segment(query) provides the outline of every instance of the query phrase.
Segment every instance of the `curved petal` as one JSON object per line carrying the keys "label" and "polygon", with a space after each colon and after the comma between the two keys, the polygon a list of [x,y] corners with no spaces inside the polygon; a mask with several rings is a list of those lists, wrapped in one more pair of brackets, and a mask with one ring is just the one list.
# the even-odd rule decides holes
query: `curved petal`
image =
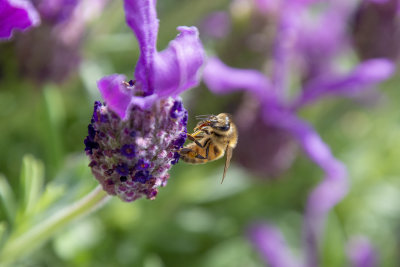
{"label": "curved petal", "polygon": [[251,93],[257,98],[261,100],[265,99],[268,95],[272,97],[274,94],[271,89],[270,81],[259,71],[247,69],[238,69],[227,66],[220,60],[215,57],[208,59],[205,67],[203,71],[203,79],[205,83],[211,91],[217,94],[222,94],[229,93],[234,91],[243,90],[249,91]]}
{"label": "curved petal", "polygon": [[275,124],[289,131],[298,141],[309,158],[317,164],[325,173],[325,179],[311,194],[309,198],[309,208],[313,214],[322,214],[328,211],[342,199],[347,192],[347,174],[345,166],[333,156],[329,146],[324,142],[316,131],[307,123],[296,117],[295,115],[286,114],[280,118],[276,117],[275,120],[276,120]]}
{"label": "curved petal", "polygon": [[307,263],[306,266],[318,266],[318,260],[319,242],[322,237],[324,228],[325,220],[330,210],[344,198],[348,191],[348,185],[346,168],[342,163],[333,158],[332,157],[330,165],[329,172],[325,171],[325,175],[324,179],[310,194],[307,201],[307,205],[304,222],[304,236],[306,259]]}
{"label": "curved petal", "polygon": [[307,81],[324,74],[326,76],[335,72],[335,59],[343,53],[349,45],[348,21],[353,12],[352,4],[342,1],[333,1],[327,5],[330,6],[314,15],[310,15],[314,10],[311,8],[304,10],[304,15],[300,17],[300,21],[296,26],[297,33],[295,43],[295,48],[299,57],[304,75]]}
{"label": "curved petal", "polygon": [[130,104],[129,106],[133,105],[134,106],[139,106],[141,109],[148,110],[152,107],[153,104],[158,98],[156,94],[152,94],[152,95],[142,97],[140,96],[132,96],[131,99]]}
{"label": "curved petal", "polygon": [[283,1],[282,4],[281,13],[278,17],[279,19],[273,46],[273,71],[271,77],[272,85],[279,95],[285,95],[285,91],[287,91],[288,86],[288,82],[290,79],[290,58],[292,57],[294,46],[293,40],[296,35],[295,27],[299,20],[298,14],[299,14],[301,6],[295,1]]}
{"label": "curved petal", "polygon": [[124,6],[127,24],[129,25],[137,37],[140,49],[140,56],[135,69],[135,78],[141,85],[144,92],[148,95],[153,93],[151,75],[153,67],[153,59],[156,52],[156,45],[158,30],[158,21],[156,11],[156,0],[124,0]]}
{"label": "curved petal", "polygon": [[38,13],[31,3],[29,1],[19,0],[0,0],[0,40],[4,39],[8,40],[12,37],[12,33],[14,29],[18,29],[23,31],[33,26],[37,26],[40,22],[40,18]]}
{"label": "curved petal", "polygon": [[[318,245],[323,229],[326,216],[329,211],[347,194],[348,190],[347,172],[345,166],[333,156],[329,147],[323,141],[316,131],[310,125],[298,118],[293,114],[286,112],[279,113],[275,111],[273,119],[274,123],[278,126],[289,131],[302,147],[305,152],[311,160],[321,167],[325,174],[324,180],[312,191],[308,198],[304,225],[305,245],[307,266],[318,266]],[[268,118],[268,109],[266,109],[264,115]]]}
{"label": "curved petal", "polygon": [[326,96],[333,95],[353,95],[373,86],[391,77],[395,70],[395,66],[391,61],[384,59],[371,59],[360,64],[349,74],[335,78],[324,78],[315,80],[306,85],[301,96],[294,102],[293,107],[298,108],[302,106],[313,102]]}
{"label": "curved petal", "polygon": [[131,101],[131,94],[127,91],[126,87],[123,83],[127,78],[123,75],[118,74],[115,74],[104,77],[97,82],[97,85],[102,96],[108,107],[115,112],[120,116],[120,118],[124,119],[126,115],[126,111]]}
{"label": "curved petal", "polygon": [[359,236],[361,237],[352,237],[348,244],[347,251],[348,256],[351,263],[351,266],[356,267],[375,267],[379,266],[378,261],[378,257],[377,253],[374,248],[366,237]]}
{"label": "curved petal", "polygon": [[196,27],[186,27],[182,26],[177,28],[180,32],[174,40],[170,42],[169,47],[154,56],[154,70],[151,75],[152,79],[154,82],[154,92],[160,96],[175,96],[188,89],[199,84],[199,70],[204,61],[204,51],[198,35],[198,31]]}
{"label": "curved petal", "polygon": [[98,87],[101,94],[108,107],[116,113],[124,121],[127,117],[127,111],[129,107],[133,105],[138,106],[143,109],[149,109],[157,98],[157,95],[153,94],[148,96],[137,96],[133,95],[134,88],[128,88],[125,84],[126,76],[119,74],[115,74],[104,77],[97,82]]}
{"label": "curved petal", "polygon": [[264,261],[272,267],[283,267],[301,266],[296,263],[295,259],[290,250],[289,250],[282,234],[279,230],[274,227],[264,224],[255,224],[249,228],[248,235],[249,238],[254,247],[257,249]]}

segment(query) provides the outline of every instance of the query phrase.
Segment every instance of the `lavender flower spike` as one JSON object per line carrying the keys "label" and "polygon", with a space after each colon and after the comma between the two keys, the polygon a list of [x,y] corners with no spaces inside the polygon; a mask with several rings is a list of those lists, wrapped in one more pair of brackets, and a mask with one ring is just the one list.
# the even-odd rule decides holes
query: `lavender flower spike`
{"label": "lavender flower spike", "polygon": [[29,1],[21,0],[0,0],[0,40],[7,40],[11,39],[14,30],[18,29],[19,30],[24,31],[28,29],[33,26],[37,26],[40,22],[40,18],[38,13]]}
{"label": "lavender flower spike", "polygon": [[294,256],[288,248],[283,236],[281,232],[277,229],[269,225],[257,223],[250,226],[247,234],[249,239],[254,246],[259,252],[264,261],[269,263],[269,266],[274,267],[298,267],[303,266],[298,263]]}
{"label": "lavender flower spike", "polygon": [[376,251],[367,238],[362,236],[354,237],[349,241],[347,248],[347,253],[352,267],[375,267],[379,266],[378,261],[378,256]]}
{"label": "lavender flower spike", "polygon": [[[298,108],[307,103],[301,94],[293,103],[301,103],[296,106],[287,103],[272,87],[268,80],[261,72],[246,69],[242,70],[231,68],[225,65],[218,58],[211,58],[204,69],[204,80],[210,90],[216,93],[226,93],[242,89],[246,90],[259,100],[262,108],[261,114],[266,125],[272,125],[288,133],[298,142],[305,152],[325,173],[324,179],[311,193],[308,200],[304,225],[304,229],[307,266],[318,266],[318,245],[326,216],[330,209],[340,201],[348,192],[347,173],[345,166],[333,156],[330,149],[323,141],[314,129],[295,114]],[[393,70],[391,64],[384,60],[375,60],[358,65],[352,73],[336,79],[331,79],[328,86],[313,87],[313,92],[319,92],[315,99],[321,98],[322,96],[342,92],[349,88],[355,88],[355,91],[361,91],[389,77]],[[370,73],[378,66],[381,71]],[[309,90],[301,90],[305,96]]]}
{"label": "lavender flower spike", "polygon": [[105,191],[112,195],[117,195],[124,201],[132,201],[142,197],[153,199],[157,196],[158,186],[165,186],[169,177],[168,170],[179,161],[178,151],[184,144],[186,137],[187,112],[184,108],[179,94],[199,83],[199,69],[203,63],[204,52],[198,36],[198,30],[193,27],[178,27],[180,33],[175,40],[171,41],[168,48],[160,52],[156,51],[156,41],[158,29],[158,21],[156,16],[155,1],[151,0],[125,0],[124,4],[127,23],[132,29],[138,40],[141,54],[136,66],[135,74],[136,80],[131,80],[127,82],[124,75],[116,74],[105,77],[98,81],[98,86],[105,103],[95,102],[94,110],[91,123],[88,127],[88,135],[85,140],[86,152],[91,161],[89,165],[95,177],[100,183]]}

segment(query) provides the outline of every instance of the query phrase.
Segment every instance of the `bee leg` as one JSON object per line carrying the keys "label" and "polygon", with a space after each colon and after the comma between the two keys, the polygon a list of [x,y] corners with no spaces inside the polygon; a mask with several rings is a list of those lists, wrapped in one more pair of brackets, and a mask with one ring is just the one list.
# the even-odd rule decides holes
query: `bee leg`
{"label": "bee leg", "polygon": [[189,157],[201,159],[207,159],[195,151],[191,149],[187,148],[182,148],[179,153],[182,155],[187,154],[189,155]]}
{"label": "bee leg", "polygon": [[187,154],[191,152],[192,152],[192,150],[188,148],[183,148],[181,149],[180,149],[179,153],[182,154]]}
{"label": "bee leg", "polygon": [[207,145],[206,149],[206,153],[205,158],[208,159],[210,145],[211,143],[210,141]]}
{"label": "bee leg", "polygon": [[200,142],[197,141],[193,135],[189,134],[187,134],[188,139],[196,143],[196,145],[197,145],[203,148],[203,147]]}
{"label": "bee leg", "polygon": [[195,157],[199,159],[206,159],[206,158],[199,154],[198,153]]}

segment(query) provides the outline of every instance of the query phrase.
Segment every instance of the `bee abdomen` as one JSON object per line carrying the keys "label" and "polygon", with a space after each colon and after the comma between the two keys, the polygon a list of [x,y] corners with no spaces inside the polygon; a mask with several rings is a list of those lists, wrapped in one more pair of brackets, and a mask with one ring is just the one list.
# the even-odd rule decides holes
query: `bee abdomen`
{"label": "bee abdomen", "polygon": [[199,164],[206,163],[207,161],[203,159],[193,158],[194,157],[189,157],[182,155],[181,154],[181,158],[184,162],[194,164]]}
{"label": "bee abdomen", "polygon": [[188,163],[197,164],[206,163],[207,161],[207,159],[206,158],[202,159],[203,158],[196,157],[196,155],[200,155],[203,156],[202,154],[202,150],[201,148],[195,145],[191,144],[187,146],[186,146],[182,149],[181,150],[180,154],[180,158],[184,161]]}

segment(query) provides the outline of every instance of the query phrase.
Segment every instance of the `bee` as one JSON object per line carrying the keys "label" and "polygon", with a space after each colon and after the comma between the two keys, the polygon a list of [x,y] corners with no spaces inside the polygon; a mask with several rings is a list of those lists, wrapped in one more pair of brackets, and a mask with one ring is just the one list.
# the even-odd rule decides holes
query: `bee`
{"label": "bee", "polygon": [[223,175],[221,183],[222,184],[225,178],[227,169],[228,169],[232,155],[233,150],[236,146],[238,139],[238,133],[236,125],[233,123],[231,114],[223,113],[216,115],[205,115],[197,116],[197,118],[201,120],[196,126],[192,134],[187,134],[188,140],[194,141],[185,146],[180,151],[180,158],[187,163],[200,164],[216,160],[226,155],[226,157]]}

